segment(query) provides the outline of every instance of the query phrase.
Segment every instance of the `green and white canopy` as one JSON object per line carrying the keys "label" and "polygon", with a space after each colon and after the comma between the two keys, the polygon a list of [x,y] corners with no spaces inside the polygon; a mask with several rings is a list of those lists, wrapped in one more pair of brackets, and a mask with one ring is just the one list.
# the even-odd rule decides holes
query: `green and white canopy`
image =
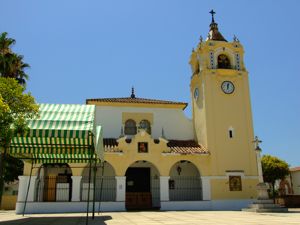
{"label": "green and white canopy", "polygon": [[16,157],[45,163],[64,162],[86,162],[92,158],[94,159],[98,158],[103,160],[103,154],[102,131],[100,126],[96,127],[95,124],[95,105],[56,104],[40,104],[40,109],[39,118],[33,119],[29,121],[29,132],[24,136],[14,137],[11,142],[10,149],[10,154]]}

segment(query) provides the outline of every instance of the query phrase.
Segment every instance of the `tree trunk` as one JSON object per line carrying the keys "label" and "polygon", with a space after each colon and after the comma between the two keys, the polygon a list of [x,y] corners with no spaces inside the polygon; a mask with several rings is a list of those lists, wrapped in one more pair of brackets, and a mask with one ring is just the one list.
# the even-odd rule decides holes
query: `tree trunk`
{"label": "tree trunk", "polygon": [[275,203],[275,182],[272,182],[272,191],[273,203]]}

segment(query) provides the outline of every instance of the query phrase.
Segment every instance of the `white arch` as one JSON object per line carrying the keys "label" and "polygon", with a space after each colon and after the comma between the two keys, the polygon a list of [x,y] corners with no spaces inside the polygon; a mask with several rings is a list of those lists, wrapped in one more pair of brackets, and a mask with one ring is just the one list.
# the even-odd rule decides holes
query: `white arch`
{"label": "white arch", "polygon": [[231,66],[232,67],[234,68],[235,67],[237,63],[236,62],[235,52],[232,49],[223,47],[218,47],[220,48],[215,49],[214,54],[214,68],[217,68],[218,58],[219,55],[224,54],[229,58]]}
{"label": "white arch", "polygon": [[170,201],[189,201],[202,200],[202,184],[199,171],[197,167],[191,162],[186,160],[182,160],[175,163],[171,168],[169,173],[170,177],[169,184],[169,191]]}
{"label": "white arch", "polygon": [[170,168],[169,175],[172,176],[191,176],[200,177],[200,172],[196,166],[195,164],[190,161],[186,160],[180,160],[173,164],[174,165]]}

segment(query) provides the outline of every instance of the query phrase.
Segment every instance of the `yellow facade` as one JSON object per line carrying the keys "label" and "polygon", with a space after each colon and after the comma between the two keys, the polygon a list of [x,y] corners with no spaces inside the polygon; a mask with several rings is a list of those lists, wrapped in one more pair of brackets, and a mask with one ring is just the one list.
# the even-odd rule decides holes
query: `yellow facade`
{"label": "yellow facade", "polygon": [[[200,43],[192,53],[190,63],[193,73],[190,86],[190,90],[192,95],[193,119],[196,139],[201,143],[210,151],[211,167],[211,174],[214,176],[224,176],[227,171],[242,171],[245,176],[252,176],[257,177],[258,173],[257,170],[256,157],[253,145],[253,126],[250,99],[248,73],[245,67],[244,60],[244,51],[242,46],[237,39],[231,42],[209,39]],[[248,197],[252,198],[256,196],[255,186],[258,182],[258,179],[243,179],[243,192],[227,192],[226,189],[227,184],[222,180],[212,180],[212,199],[237,198],[241,198]],[[222,83],[229,81],[234,84],[234,90],[232,94],[225,93],[222,89]],[[218,61],[220,55],[224,55],[228,58],[229,62],[228,68],[219,68]],[[197,88],[199,92],[199,96],[195,98],[194,93]],[[229,136],[230,129],[233,137]]]}
{"label": "yellow facade", "polygon": [[[117,188],[124,186],[130,188],[127,180],[122,183],[121,178],[127,179],[129,168],[151,166],[151,175],[156,179],[160,178],[160,191],[156,193],[162,202],[167,202],[172,200],[170,196],[179,178],[184,176],[199,181],[202,186],[197,189],[202,192],[202,196],[196,199],[188,197],[188,201],[215,200],[249,200],[257,198],[256,187],[258,180],[257,161],[253,143],[254,138],[249,86],[249,79],[244,60],[244,48],[237,39],[227,42],[219,32],[217,25],[213,20],[210,26],[211,28],[208,39],[200,42],[191,55],[190,60],[192,75],[190,82],[190,87],[192,110],[192,122],[184,117],[185,130],[190,128],[193,140],[172,140],[165,137],[162,129],[161,136],[157,136],[157,128],[168,115],[163,114],[167,109],[170,116],[174,112],[175,117],[169,117],[175,119],[179,110],[182,115],[187,103],[135,98],[134,91],[131,98],[107,99],[88,99],[86,103],[98,106],[97,124],[106,123],[106,130],[121,129],[119,133],[107,132],[106,138],[109,143],[104,146],[105,151],[104,158],[108,166],[107,176],[115,176],[117,180],[116,187],[117,196],[115,201],[125,201],[125,194]],[[69,164],[73,176],[84,176],[88,167],[86,163]],[[127,120],[133,120],[136,125],[136,134],[124,134],[125,126]],[[198,146],[185,147],[186,153],[180,146],[170,147],[171,141],[195,142]],[[149,133],[139,127],[140,122],[146,120],[151,125]],[[147,152],[139,152],[139,146],[142,142],[147,144]],[[30,164],[25,162],[24,175],[30,175]],[[32,174],[37,175],[41,165],[37,165]],[[175,127],[178,134],[182,134],[181,127]],[[168,121],[167,125],[175,124],[179,121]],[[155,136],[151,131],[156,127]],[[154,206],[164,206],[159,204]]]}

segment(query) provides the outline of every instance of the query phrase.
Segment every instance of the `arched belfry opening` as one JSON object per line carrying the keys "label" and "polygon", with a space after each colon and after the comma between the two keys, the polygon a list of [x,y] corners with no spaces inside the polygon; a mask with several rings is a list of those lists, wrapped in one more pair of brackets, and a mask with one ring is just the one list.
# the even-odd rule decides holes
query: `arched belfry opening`
{"label": "arched belfry opening", "polygon": [[218,57],[218,69],[230,69],[231,67],[230,60],[228,56],[224,54],[220,54]]}
{"label": "arched belfry opening", "polygon": [[230,60],[228,56],[224,54],[220,54],[218,57],[217,64],[218,62],[218,68],[221,69],[230,69],[231,67],[231,65]]}
{"label": "arched belfry opening", "polygon": [[160,208],[160,175],[158,169],[151,163],[147,161],[143,160],[139,160],[130,165],[126,171],[126,209],[143,209]]}

